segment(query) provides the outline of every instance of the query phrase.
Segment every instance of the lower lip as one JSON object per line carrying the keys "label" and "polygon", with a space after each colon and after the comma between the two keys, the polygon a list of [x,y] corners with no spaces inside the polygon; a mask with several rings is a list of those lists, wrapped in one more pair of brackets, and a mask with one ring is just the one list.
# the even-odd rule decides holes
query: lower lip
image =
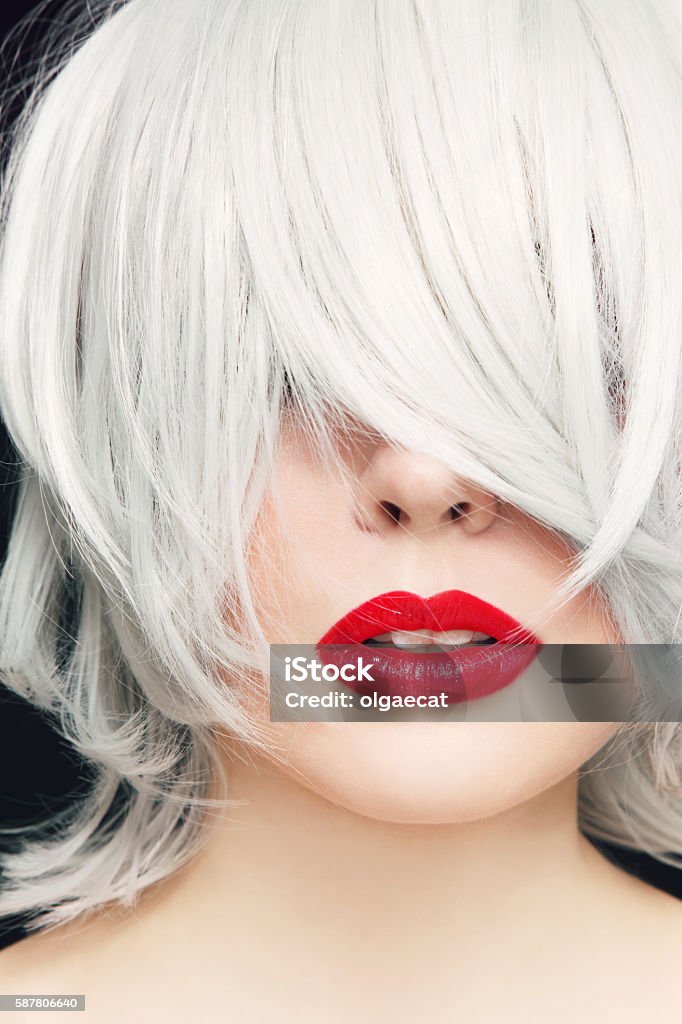
{"label": "lower lip", "polygon": [[319,645],[318,654],[323,662],[341,667],[348,664],[356,664],[361,656],[365,666],[369,667],[373,680],[371,687],[365,681],[360,686],[349,683],[350,688],[364,692],[371,688],[379,694],[400,697],[425,695],[436,697],[445,692],[449,704],[458,704],[488,696],[505,688],[515,681],[534,661],[540,649],[539,644],[514,644],[501,643],[480,647],[467,647],[451,652],[419,654],[396,649],[367,646],[361,644]]}

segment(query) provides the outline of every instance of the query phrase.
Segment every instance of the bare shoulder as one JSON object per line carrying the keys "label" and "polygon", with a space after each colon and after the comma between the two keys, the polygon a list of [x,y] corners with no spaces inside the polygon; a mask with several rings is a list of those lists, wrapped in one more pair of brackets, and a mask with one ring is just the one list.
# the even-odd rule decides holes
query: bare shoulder
{"label": "bare shoulder", "polygon": [[32,933],[0,952],[0,984],[4,990],[8,990],[8,983],[14,988],[19,981],[29,983],[31,988],[39,987],[44,988],[45,983],[58,979],[63,981],[84,977],[92,965],[97,948],[105,941],[112,924],[105,924],[103,917],[95,915]]}
{"label": "bare shoulder", "polygon": [[[148,913],[117,908],[33,934],[0,952],[0,992],[35,994],[83,994],[85,998],[85,1019],[101,1024],[119,1024],[123,1021],[163,1021],[169,1024],[192,1019],[197,1024],[207,1024],[215,1020],[216,999],[210,986],[202,983],[198,997],[192,986],[183,940],[186,920],[155,921]],[[44,1015],[32,1011],[29,1024],[39,1024]],[[223,984],[224,970],[213,982]]]}
{"label": "bare shoulder", "polygon": [[[0,991],[14,994],[86,995],[86,1012],[97,1007],[95,1019],[103,1024],[121,1019],[119,1001],[122,996],[121,978],[129,974],[130,963],[122,953],[121,933],[126,930],[125,917],[119,912],[101,912],[31,934],[0,952]],[[33,1012],[30,1019],[36,1024],[43,1015]]]}
{"label": "bare shoulder", "polygon": [[599,975],[612,977],[621,991],[629,993],[628,999],[632,1010],[639,1006],[648,1012],[642,1019],[666,1021],[674,1019],[671,1012],[679,1013],[679,958],[682,947],[682,900],[617,867],[612,872],[604,904],[590,915],[592,943],[599,929],[609,936],[600,947],[603,952],[597,967]]}

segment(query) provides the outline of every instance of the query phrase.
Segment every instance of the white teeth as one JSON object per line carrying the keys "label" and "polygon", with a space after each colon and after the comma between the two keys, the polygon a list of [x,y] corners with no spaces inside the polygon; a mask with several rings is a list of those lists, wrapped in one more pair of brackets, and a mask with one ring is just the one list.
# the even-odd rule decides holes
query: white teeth
{"label": "white teeth", "polygon": [[474,632],[469,630],[452,630],[448,631],[433,633],[433,642],[437,644],[454,645],[460,645],[470,643],[474,636]]}
{"label": "white teeth", "polygon": [[486,634],[469,630],[450,630],[437,632],[425,631],[419,632],[397,631],[377,635],[372,638],[376,643],[392,644],[398,647],[404,647],[430,645],[455,646],[488,639]]}
{"label": "white teeth", "polygon": [[390,634],[390,641],[396,646],[401,647],[425,645],[433,643],[431,632],[417,632],[395,631]]}

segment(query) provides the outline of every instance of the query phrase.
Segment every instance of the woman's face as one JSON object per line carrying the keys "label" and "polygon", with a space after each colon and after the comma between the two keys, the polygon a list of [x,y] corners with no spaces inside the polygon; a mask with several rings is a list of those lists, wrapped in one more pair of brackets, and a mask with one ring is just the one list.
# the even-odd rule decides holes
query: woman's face
{"label": "woman's face", "polygon": [[[532,630],[543,644],[618,642],[618,638],[595,594],[587,591],[554,614],[543,613],[558,581],[566,572],[570,551],[565,542],[519,511],[453,475],[441,463],[421,454],[402,452],[349,430],[339,447],[353,487],[345,487],[337,468],[322,460],[293,421],[285,421],[273,490],[263,506],[249,556],[256,610],[268,643],[314,645],[348,612],[377,595],[399,590],[427,597],[446,591],[462,591],[493,605]],[[522,721],[270,722],[268,704],[264,699],[256,712],[283,770],[341,806],[377,819],[410,823],[460,822],[489,816],[528,799],[572,773],[615,732],[615,723]],[[411,639],[417,644],[434,638],[424,633]]]}

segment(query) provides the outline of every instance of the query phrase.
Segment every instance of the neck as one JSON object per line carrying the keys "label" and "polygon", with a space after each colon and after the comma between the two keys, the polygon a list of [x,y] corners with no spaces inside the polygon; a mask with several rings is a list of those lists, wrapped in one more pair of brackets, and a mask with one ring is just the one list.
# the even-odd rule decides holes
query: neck
{"label": "neck", "polygon": [[164,886],[166,909],[178,911],[185,902],[192,929],[203,936],[211,932],[219,945],[227,942],[225,923],[230,920],[243,941],[251,930],[258,945],[295,942],[298,953],[313,958],[338,954],[347,965],[359,935],[376,951],[394,948],[398,934],[405,954],[432,957],[434,943],[444,942],[449,950],[469,948],[484,915],[488,931],[492,925],[498,938],[517,942],[520,929],[543,931],[550,906],[560,914],[577,917],[575,893],[607,865],[577,829],[577,779],[575,774],[520,805],[485,820],[453,825],[402,825],[367,819],[330,803],[264,761],[235,759],[230,767],[231,800],[244,802],[230,805],[222,812],[204,852]]}

